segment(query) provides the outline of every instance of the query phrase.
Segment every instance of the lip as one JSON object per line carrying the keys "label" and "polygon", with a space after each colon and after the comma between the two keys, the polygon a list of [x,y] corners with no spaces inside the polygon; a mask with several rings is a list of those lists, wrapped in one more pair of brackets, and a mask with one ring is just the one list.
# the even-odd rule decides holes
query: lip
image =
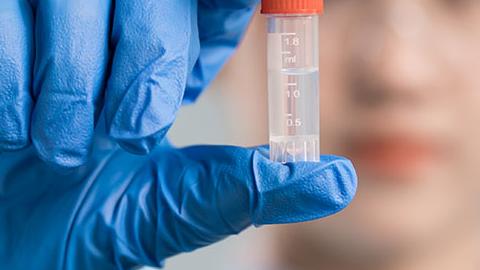
{"label": "lip", "polygon": [[360,172],[366,172],[370,174],[385,176],[398,176],[413,175],[426,168],[439,163],[445,156],[445,144],[441,141],[428,136],[398,135],[371,135],[371,136],[351,138],[348,144],[348,155],[356,165]]}

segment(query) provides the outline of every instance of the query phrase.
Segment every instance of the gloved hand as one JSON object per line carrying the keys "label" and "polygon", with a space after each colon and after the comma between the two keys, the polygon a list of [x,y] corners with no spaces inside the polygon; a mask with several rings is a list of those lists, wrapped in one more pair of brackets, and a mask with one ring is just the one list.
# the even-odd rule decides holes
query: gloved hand
{"label": "gloved hand", "polygon": [[90,152],[95,125],[101,110],[105,109],[107,133],[129,151],[142,154],[147,153],[162,139],[174,120],[177,111],[183,100],[192,101],[213,78],[238,44],[255,9],[257,0],[31,0],[1,0],[0,5],[0,152],[23,149],[32,141],[39,157],[52,165],[63,167],[76,167],[85,163]]}
{"label": "gloved hand", "polygon": [[218,241],[232,234],[237,234],[251,224],[258,225],[307,221],[333,214],[346,206],[354,195],[357,183],[355,173],[349,161],[335,157],[322,157],[322,163],[298,163],[284,165],[270,162],[262,153],[267,149],[246,149],[234,147],[204,146],[176,149],[166,145],[158,147],[148,156],[140,157],[129,154],[105,138],[98,138],[91,159],[85,166],[74,169],[67,175],[57,173],[38,159],[32,150],[0,154],[0,269],[72,270],[81,269],[130,269],[138,265],[161,266],[165,259],[178,253],[191,251]]}

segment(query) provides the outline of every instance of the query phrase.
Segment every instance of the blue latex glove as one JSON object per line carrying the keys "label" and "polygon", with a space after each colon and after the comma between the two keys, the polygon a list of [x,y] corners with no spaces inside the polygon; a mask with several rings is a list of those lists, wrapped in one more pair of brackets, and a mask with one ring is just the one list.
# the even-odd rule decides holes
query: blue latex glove
{"label": "blue latex glove", "polygon": [[86,162],[90,152],[95,125],[101,110],[105,109],[107,133],[129,151],[141,154],[147,153],[162,139],[174,120],[177,111],[183,100],[192,101],[213,78],[238,44],[255,9],[257,0],[32,0],[0,0],[0,152],[23,149],[32,141],[40,158],[55,166],[66,167],[78,167]]}
{"label": "blue latex glove", "polygon": [[200,146],[182,149],[174,149],[167,145],[158,147],[148,156],[140,157],[129,154],[105,138],[97,138],[92,159],[84,166],[74,169],[67,175],[57,173],[38,159],[32,150],[0,154],[0,269],[72,270],[97,269],[130,269],[138,265],[162,266],[163,260],[178,253],[191,251],[218,241],[232,234],[236,234],[252,224],[257,225],[306,221],[330,215],[342,209],[351,201],[356,189],[356,175],[349,161],[335,157],[322,157],[322,163],[298,163],[284,165],[270,162],[264,155],[265,149],[246,149],[234,147]]}

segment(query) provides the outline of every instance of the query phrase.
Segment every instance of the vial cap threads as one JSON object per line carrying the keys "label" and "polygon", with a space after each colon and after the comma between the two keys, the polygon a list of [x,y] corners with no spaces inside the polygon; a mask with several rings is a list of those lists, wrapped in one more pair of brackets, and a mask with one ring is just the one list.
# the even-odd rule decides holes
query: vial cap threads
{"label": "vial cap threads", "polygon": [[324,7],[324,0],[262,0],[262,8],[261,12],[264,14],[319,14],[323,13]]}

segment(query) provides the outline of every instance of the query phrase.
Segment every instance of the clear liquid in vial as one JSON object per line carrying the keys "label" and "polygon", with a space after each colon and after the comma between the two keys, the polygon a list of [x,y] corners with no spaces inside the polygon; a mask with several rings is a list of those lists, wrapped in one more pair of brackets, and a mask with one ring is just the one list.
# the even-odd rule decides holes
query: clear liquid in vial
{"label": "clear liquid in vial", "polygon": [[269,71],[269,103],[270,125],[270,159],[274,161],[285,163],[290,162],[313,161],[319,161],[320,156],[319,137],[319,73],[318,69],[281,69]]}

